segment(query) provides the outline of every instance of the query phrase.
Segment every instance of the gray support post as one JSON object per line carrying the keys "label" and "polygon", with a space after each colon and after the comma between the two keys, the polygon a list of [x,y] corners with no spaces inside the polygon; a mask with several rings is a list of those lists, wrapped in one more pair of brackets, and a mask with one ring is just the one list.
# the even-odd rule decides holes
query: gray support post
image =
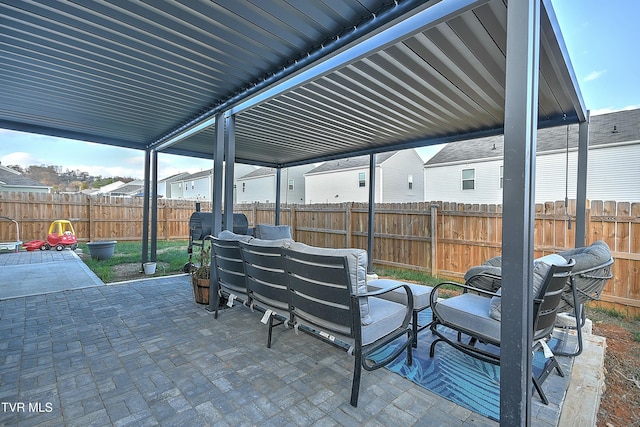
{"label": "gray support post", "polygon": [[151,250],[150,261],[156,262],[157,258],[157,241],[158,207],[157,197],[158,197],[157,191],[158,175],[158,155],[155,150],[151,150],[151,162],[152,166],[151,183],[151,234]]}
{"label": "gray support post", "polygon": [[536,134],[538,111],[539,50],[540,38],[540,0],[510,1],[507,13],[507,42],[505,100],[504,167],[502,246],[503,265],[502,274],[502,305],[500,399],[500,426],[527,426],[531,425],[532,321],[532,276],[535,180]]}
{"label": "gray support post", "polygon": [[367,251],[368,257],[367,274],[373,274],[374,244],[374,235],[375,231],[374,228],[375,212],[376,168],[376,154],[370,154],[369,177],[369,195],[368,218],[368,240]]}
{"label": "gray support post", "polygon": [[280,225],[281,203],[281,167],[276,167],[276,173],[275,180],[276,178],[275,187],[275,225]]}
{"label": "gray support post", "polygon": [[[215,120],[215,135],[213,159],[212,204],[212,235],[217,236],[222,230],[222,210],[223,174],[225,146],[224,118],[222,113],[216,115]],[[213,251],[211,251],[210,260],[210,266],[211,272],[210,276],[209,297],[209,303],[205,311],[216,313],[220,300],[218,290],[218,280],[217,273],[214,262]]]}
{"label": "gray support post", "polygon": [[150,186],[150,156],[151,150],[147,149],[145,152],[144,175],[144,185],[143,214],[142,237],[142,254],[141,258],[143,264],[149,261],[149,248],[149,208]]}
{"label": "gray support post", "polygon": [[223,114],[221,113],[216,115],[215,126],[214,163],[213,171],[212,194],[212,216],[213,220],[212,229],[212,235],[217,236],[222,230],[222,219],[223,185],[224,153],[224,127]]}
{"label": "gray support post", "polygon": [[589,138],[589,126],[590,112],[587,110],[587,121],[579,123],[579,141],[578,148],[577,181],[576,204],[576,220],[575,247],[582,247],[586,246],[586,205],[588,152]]}
{"label": "gray support post", "polygon": [[231,115],[226,118],[224,149],[225,168],[224,189],[224,208],[223,221],[226,230],[233,230],[233,215],[234,187],[235,181],[234,177],[235,161],[235,115]]}

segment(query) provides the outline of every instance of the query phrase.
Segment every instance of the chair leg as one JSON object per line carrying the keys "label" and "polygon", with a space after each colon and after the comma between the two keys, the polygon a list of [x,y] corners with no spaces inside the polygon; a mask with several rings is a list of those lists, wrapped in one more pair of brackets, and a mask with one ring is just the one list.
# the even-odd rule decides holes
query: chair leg
{"label": "chair leg", "polygon": [[413,335],[412,346],[413,348],[417,348],[417,344],[418,326],[418,313],[414,310],[412,313],[412,325]]}
{"label": "chair leg", "polygon": [[541,384],[538,383],[537,379],[534,377],[532,378],[533,384],[540,397],[542,402],[547,406],[549,402],[543,390],[542,389]]}
{"label": "chair leg", "polygon": [[578,343],[578,348],[576,352],[571,352],[555,351],[554,354],[561,356],[575,357],[580,355],[583,350],[583,346],[582,327],[584,325],[586,318],[584,307],[578,301],[577,291],[576,286],[574,280],[571,281],[573,303],[574,301],[574,314],[576,322],[577,339]]}
{"label": "chair leg", "polygon": [[350,403],[353,407],[357,407],[358,401],[360,384],[362,367],[362,349],[356,346],[354,357],[354,371],[352,385],[351,398]]}
{"label": "chair leg", "polygon": [[272,337],[273,319],[273,314],[269,316],[268,325],[268,333],[267,348],[271,348]]}

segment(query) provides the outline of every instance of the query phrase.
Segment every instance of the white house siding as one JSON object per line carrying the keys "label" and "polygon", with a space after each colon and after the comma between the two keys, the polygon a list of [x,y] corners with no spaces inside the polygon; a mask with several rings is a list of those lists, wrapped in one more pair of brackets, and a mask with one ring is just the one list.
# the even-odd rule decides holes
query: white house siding
{"label": "white house siding", "polygon": [[24,192],[37,193],[50,193],[50,187],[46,187],[42,186],[38,187],[34,186],[6,185],[0,182],[0,191]]}
{"label": "white house siding", "polygon": [[[587,181],[587,198],[591,200],[610,200],[636,202],[640,202],[640,187],[636,186],[640,179],[640,141],[630,144],[595,146],[590,147],[588,154]],[[477,203],[498,204],[502,203],[502,192],[499,181],[500,167],[503,163],[502,159],[425,168],[426,200],[438,200],[465,203]],[[549,201],[564,200],[566,191],[569,199],[576,199],[577,175],[577,149],[570,149],[568,161],[568,184],[566,184],[567,155],[565,151],[539,154],[536,159],[536,204]],[[476,186],[474,190],[462,190],[461,179],[462,170],[471,168],[476,170]]]}
{"label": "white house siding", "polygon": [[270,202],[275,202],[275,174],[251,178],[241,178],[237,183],[237,203]]}
{"label": "white house siding", "polygon": [[[369,167],[364,168],[360,168],[336,170],[330,172],[315,174],[309,174],[305,175],[305,203],[309,204],[320,203],[363,202],[368,202],[369,198]],[[376,186],[375,203],[381,203],[381,196],[380,167],[376,166]],[[365,173],[365,187],[359,187],[359,173]]]}
{"label": "white house siding", "polygon": [[[382,178],[380,191],[382,195],[382,203],[418,202],[424,200],[423,161],[415,150],[402,150],[397,153],[382,163],[382,168],[377,172]],[[412,187],[413,188],[409,189],[408,179],[411,174],[413,182]]]}
{"label": "white house siding", "polygon": [[[500,167],[503,163],[501,158],[496,160],[431,167],[425,168],[426,193],[426,200],[454,201],[464,203],[478,203],[495,204],[502,203],[502,190],[500,186]],[[462,173],[463,169],[475,169],[475,189],[462,190]]]}
{"label": "white house siding", "polygon": [[[313,165],[304,165],[283,169],[281,176],[281,202],[288,204],[301,204],[305,203],[305,179],[304,174],[315,167]],[[289,190],[289,180],[293,180],[294,185],[293,190]]]}
{"label": "white house siding", "polygon": [[211,184],[211,176],[206,176],[195,179],[187,179],[183,181],[183,196],[185,199],[202,200],[211,200],[212,189]]}
{"label": "white house siding", "polygon": [[609,200],[633,202],[640,202],[640,159],[640,140],[627,144],[600,146],[593,146],[589,151],[587,194],[589,200]]}
{"label": "white house siding", "polygon": [[[270,202],[275,202],[276,180],[276,176],[275,169],[264,168],[237,179],[237,203]],[[301,204],[305,202],[305,183],[304,174],[315,167],[314,165],[305,165],[281,169],[281,182],[280,195],[281,203],[288,204]],[[289,180],[293,180],[293,190],[289,190]]]}
{"label": "white house siding", "polygon": [[183,187],[184,185],[182,181],[177,181],[179,182],[174,182],[170,183],[170,186],[171,198],[179,199],[183,199],[184,197]]}

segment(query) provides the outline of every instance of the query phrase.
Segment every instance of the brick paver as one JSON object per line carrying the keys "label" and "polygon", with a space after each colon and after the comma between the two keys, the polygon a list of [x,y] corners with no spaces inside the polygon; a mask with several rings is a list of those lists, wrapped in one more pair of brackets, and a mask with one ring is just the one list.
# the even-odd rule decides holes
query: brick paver
{"label": "brick paver", "polygon": [[[350,407],[349,400],[353,359],[341,351],[304,334],[280,327],[275,329],[272,349],[266,348],[266,327],[260,323],[260,314],[241,306],[223,310],[217,320],[200,305],[194,303],[190,284],[187,275],[107,286],[101,286],[0,301],[0,401],[25,406],[0,409],[0,425],[138,426],[261,425],[349,426],[372,425],[466,425],[493,426],[494,422],[443,399],[384,369],[371,372],[363,371],[359,407]],[[540,409],[543,418],[549,415]]]}

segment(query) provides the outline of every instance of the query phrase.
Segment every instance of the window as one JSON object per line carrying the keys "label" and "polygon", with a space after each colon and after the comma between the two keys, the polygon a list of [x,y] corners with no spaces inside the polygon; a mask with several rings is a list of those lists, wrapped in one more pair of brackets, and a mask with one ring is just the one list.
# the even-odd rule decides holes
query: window
{"label": "window", "polygon": [[195,181],[191,181],[191,189],[193,190],[195,187]]}
{"label": "window", "polygon": [[499,188],[501,189],[503,188],[504,170],[504,166],[500,166],[500,171]]}
{"label": "window", "polygon": [[366,173],[362,172],[358,174],[359,187],[365,187],[365,174]]}
{"label": "window", "polygon": [[465,190],[475,189],[475,170],[473,169],[463,169],[462,172],[462,189]]}
{"label": "window", "polygon": [[288,189],[289,191],[293,191],[294,189],[294,179],[289,179],[288,182]]}
{"label": "window", "polygon": [[244,193],[246,190],[246,183],[243,182],[242,185],[242,192]]}
{"label": "window", "polygon": [[413,189],[413,175],[409,174],[411,175],[408,175],[408,187],[410,190]]}

